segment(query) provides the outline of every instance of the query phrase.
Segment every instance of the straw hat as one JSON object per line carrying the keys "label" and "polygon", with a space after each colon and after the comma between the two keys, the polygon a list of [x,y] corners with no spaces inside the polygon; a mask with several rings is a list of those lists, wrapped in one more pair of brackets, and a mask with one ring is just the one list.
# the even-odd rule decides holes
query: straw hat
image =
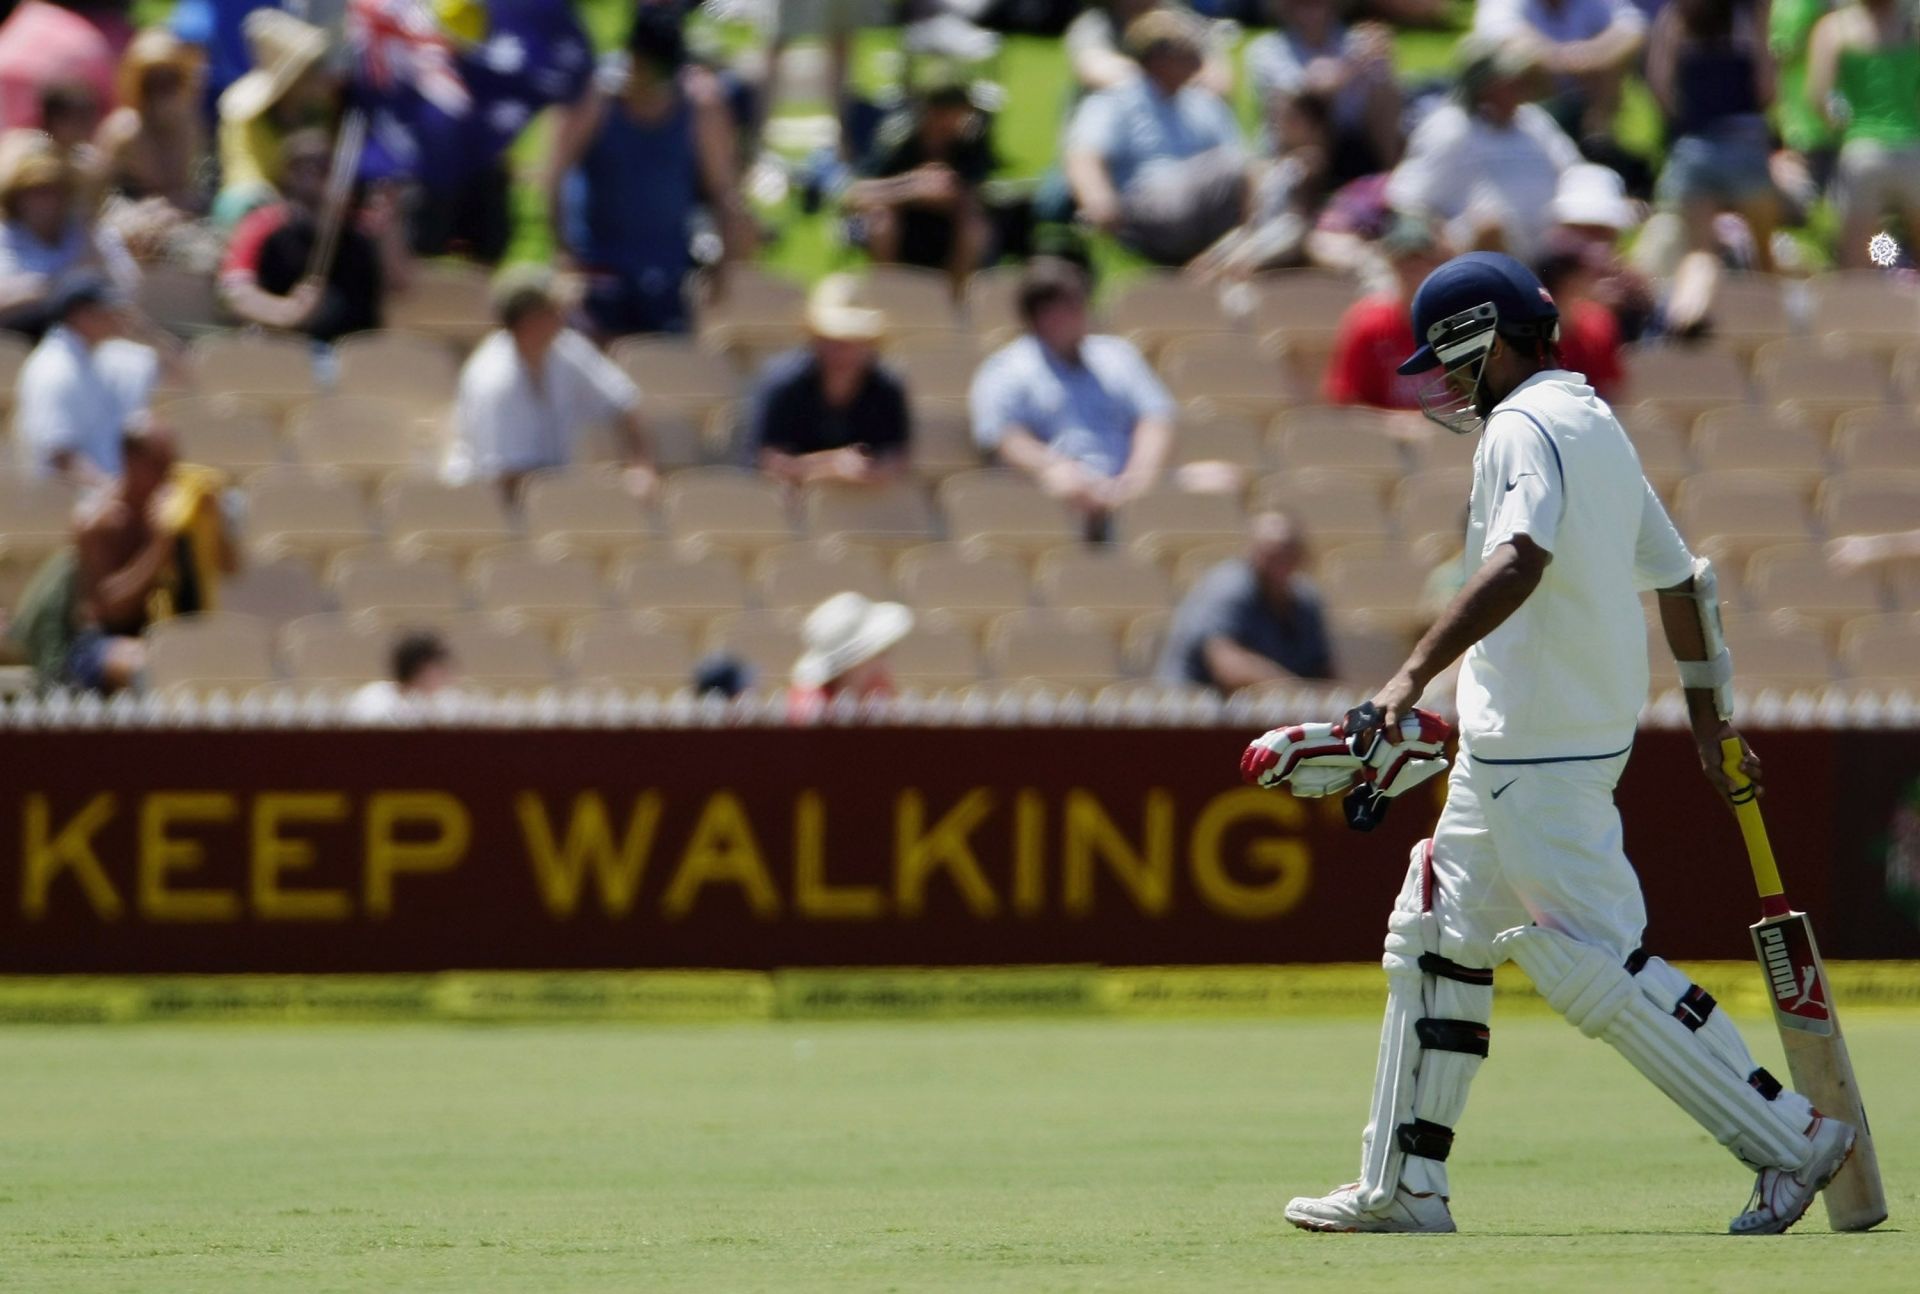
{"label": "straw hat", "polygon": [[856,592],[845,592],[830,597],[809,613],[802,625],[803,652],[793,668],[793,682],[802,687],[821,687],[862,663],[871,661],[898,643],[913,628],[913,611],[898,602],[875,602]]}
{"label": "straw hat", "polygon": [[813,336],[826,340],[876,343],[886,336],[888,321],[885,311],[855,304],[859,283],[856,277],[846,274],[833,274],[823,279],[810,294],[805,315],[806,328]]}
{"label": "straw hat", "polygon": [[8,204],[22,191],[47,185],[66,184],[72,179],[69,167],[59,155],[50,138],[42,132],[31,130],[13,130],[0,137],[0,205]]}
{"label": "straw hat", "polygon": [[149,27],[140,31],[128,46],[120,65],[117,77],[117,95],[121,104],[140,105],[143,99],[143,84],[148,72],[169,68],[179,72],[184,82],[190,85],[199,79],[204,65],[198,51],[164,27]]}
{"label": "straw hat", "polygon": [[248,120],[257,117],[278,102],[302,77],[326,56],[329,41],[324,30],[276,9],[259,9],[247,15],[243,27],[253,67],[223,92],[218,103],[221,117],[230,120]]}
{"label": "straw hat", "polygon": [[1136,61],[1141,61],[1157,49],[1166,48],[1196,56],[1204,56],[1206,29],[1201,19],[1186,12],[1169,8],[1155,7],[1133,20],[1125,29],[1122,40],[1126,53]]}
{"label": "straw hat", "polygon": [[1550,208],[1551,217],[1558,224],[1599,226],[1622,230],[1631,229],[1640,222],[1633,202],[1627,196],[1622,176],[1606,166],[1582,162],[1568,168],[1559,177]]}

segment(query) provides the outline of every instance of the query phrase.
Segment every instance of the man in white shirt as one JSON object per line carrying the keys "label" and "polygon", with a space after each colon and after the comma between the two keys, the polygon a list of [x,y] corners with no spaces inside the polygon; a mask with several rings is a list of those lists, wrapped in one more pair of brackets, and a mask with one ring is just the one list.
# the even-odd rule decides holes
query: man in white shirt
{"label": "man in white shirt", "polygon": [[1533,73],[1532,55],[1522,47],[1493,44],[1472,36],[1462,41],[1457,54],[1459,74],[1455,101],[1434,109],[1413,132],[1403,158],[1387,181],[1387,203],[1397,211],[1427,215],[1447,223],[1447,240],[1458,247],[1505,251],[1523,260],[1532,260],[1552,222],[1550,211],[1560,173],[1582,161],[1578,148],[1542,107],[1526,102],[1528,79]]}
{"label": "man in white shirt", "polygon": [[371,724],[416,722],[429,716],[436,700],[452,696],[457,688],[458,674],[453,654],[440,635],[430,630],[405,633],[394,643],[391,655],[393,678],[366,683],[348,698],[346,716],[349,722]]}
{"label": "man in white shirt", "polygon": [[1758,781],[1759,764],[1731,726],[1731,661],[1724,649],[1711,564],[1691,556],[1644,477],[1632,445],[1606,403],[1558,361],[1558,308],[1531,272],[1508,256],[1470,252],[1430,274],[1412,304],[1418,348],[1401,372],[1444,371],[1421,397],[1426,415],[1457,434],[1485,429],[1475,460],[1464,586],[1399,671],[1347,725],[1364,739],[1377,728],[1390,742],[1430,681],[1464,653],[1458,689],[1461,748],[1435,835],[1417,846],[1387,934],[1388,1012],[1360,1180],[1323,1197],[1294,1199],[1285,1214],[1297,1227],[1330,1231],[1453,1231],[1446,1164],[1473,1075],[1487,1053],[1494,965],[1516,960],[1546,999],[1587,1035],[1607,1041],[1759,1176],[1753,1203],[1730,1224],[1734,1234],[1775,1234],[1793,1225],[1850,1154],[1856,1130],[1822,1114],[1755,1064],[1737,1029],[1685,974],[1640,946],[1647,915],[1613,801],[1649,683],[1639,591],[1658,589],[1666,638],[1678,664],[1704,772],[1724,797],[1733,787],[1721,764],[1721,742],[1739,742],[1744,777]]}
{"label": "man in white shirt", "polygon": [[641,395],[636,385],[583,335],[566,327],[549,275],[543,270],[522,268],[504,271],[494,289],[494,309],[501,327],[480,343],[462,369],[457,394],[455,440],[446,469],[453,480],[496,480],[512,500],[529,472],[566,466],[576,460],[581,435],[610,425],[621,442],[627,464],[625,480],[637,497],[651,493],[656,480],[641,414]]}
{"label": "man in white shirt", "polygon": [[132,416],[148,406],[161,361],[155,349],[124,338],[118,298],[108,283],[97,275],[79,275],[60,284],[51,300],[52,317],[58,320],[27,359],[17,378],[14,432],[26,469],[35,475],[66,478],[85,485],[106,481],[120,474],[122,434]]}
{"label": "man in white shirt", "polygon": [[1610,137],[1625,74],[1633,67],[1647,37],[1647,16],[1630,0],[1476,0],[1472,34],[1499,43],[1520,42],[1531,50],[1542,70],[1553,76],[1561,102],[1555,116],[1569,131],[1577,126],[1582,136]]}

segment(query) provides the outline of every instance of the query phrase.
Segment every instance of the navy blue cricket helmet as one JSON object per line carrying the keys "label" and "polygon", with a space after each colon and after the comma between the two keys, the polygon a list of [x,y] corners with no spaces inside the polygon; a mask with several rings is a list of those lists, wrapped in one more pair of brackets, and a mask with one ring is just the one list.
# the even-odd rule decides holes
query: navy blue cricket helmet
{"label": "navy blue cricket helmet", "polygon": [[[1502,253],[1471,252],[1450,259],[1432,272],[1416,292],[1410,313],[1418,347],[1396,370],[1406,376],[1441,368],[1450,374],[1470,365],[1482,366],[1498,335],[1556,341],[1560,314],[1550,294],[1531,270],[1519,261]],[[1452,393],[1444,376],[1420,397],[1426,416],[1456,432],[1477,431],[1484,414],[1473,410],[1479,386],[1479,370],[1474,371],[1475,398]]]}

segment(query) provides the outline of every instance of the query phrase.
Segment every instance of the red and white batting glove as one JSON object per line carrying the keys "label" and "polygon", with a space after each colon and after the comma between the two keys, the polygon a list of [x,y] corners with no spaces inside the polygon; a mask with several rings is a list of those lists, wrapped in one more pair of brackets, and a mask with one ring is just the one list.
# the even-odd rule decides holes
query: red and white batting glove
{"label": "red and white batting glove", "polygon": [[1315,723],[1275,728],[1248,745],[1240,761],[1243,781],[1265,788],[1288,787],[1297,797],[1316,798],[1343,793],[1362,777],[1364,762],[1351,751],[1339,724]]}

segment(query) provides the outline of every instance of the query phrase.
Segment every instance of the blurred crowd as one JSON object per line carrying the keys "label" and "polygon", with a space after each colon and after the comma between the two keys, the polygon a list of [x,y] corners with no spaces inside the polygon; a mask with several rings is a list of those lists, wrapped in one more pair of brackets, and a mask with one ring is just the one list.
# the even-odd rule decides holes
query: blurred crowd
{"label": "blurred crowd", "polygon": [[[1017,332],[997,338],[972,379],[968,413],[977,450],[1069,505],[1097,542],[1115,510],[1164,482],[1174,464],[1175,404],[1138,348],[1093,326],[1091,269],[1131,257],[1230,291],[1267,270],[1317,266],[1371,285],[1340,321],[1319,394],[1325,402],[1410,410],[1417,402],[1395,365],[1414,348],[1408,303],[1425,274],[1456,251],[1502,249],[1534,265],[1561,308],[1563,358],[1607,397],[1621,394],[1623,344],[1713,334],[1725,272],[1865,266],[1874,232],[1920,238],[1920,24],[1909,0],[1478,0],[1441,76],[1397,67],[1397,34],[1463,17],[1435,0],[1200,0],[1196,7],[1118,0],[1079,5],[779,0],[763,6],[634,2],[619,47],[597,54],[564,0],[181,0],[161,24],[135,29],[124,1],[0,2],[0,325],[35,342],[15,394],[20,470],[98,490],[67,567],[36,586],[64,628],[48,669],[79,686],[112,688],[139,676],[138,641],[183,515],[222,530],[216,491],[186,506],[154,483],[173,458],[173,432],[147,410],[182,362],[181,326],[157,287],[204,280],[210,325],[253,327],[308,339],[323,372],[338,338],[381,328],[427,257],[500,265],[520,245],[545,261],[498,276],[492,332],[464,360],[444,468],[448,480],[496,482],[510,501],[534,473],[568,465],[592,427],[615,428],[634,498],[658,487],[641,392],[605,348],[635,334],[686,334],[728,295],[730,272],[785,235],[770,193],[830,212],[841,257],[938,270],[962,305],[976,270],[1021,260]],[[741,463],[789,486],[893,483],[905,470],[915,402],[904,377],[880,359],[888,317],[839,274],[812,291],[804,347],[764,360],[739,435]],[[1164,648],[1162,677],[1225,688],[1331,672],[1317,595],[1298,577],[1305,537],[1284,513],[1254,518],[1249,553],[1197,584]],[[1038,180],[1009,181],[995,134],[1011,86],[997,85],[1004,27],[1056,29],[1068,84],[1053,165]],[[888,604],[824,605],[809,624],[806,690],[840,688],[829,668],[906,631]],[[898,84],[874,97],[852,77],[852,34],[875,21],[901,27]],[[1650,155],[1618,137],[1623,105],[1642,85],[1657,110],[1661,146]],[[826,105],[812,155],[795,156],[791,96]],[[761,39],[717,42],[712,33],[744,14],[761,18]],[[413,641],[410,672],[445,665],[444,653]],[[512,148],[536,120],[547,133],[537,153]],[[206,579],[231,557],[209,540]],[[818,38],[823,58],[782,58]]]}

